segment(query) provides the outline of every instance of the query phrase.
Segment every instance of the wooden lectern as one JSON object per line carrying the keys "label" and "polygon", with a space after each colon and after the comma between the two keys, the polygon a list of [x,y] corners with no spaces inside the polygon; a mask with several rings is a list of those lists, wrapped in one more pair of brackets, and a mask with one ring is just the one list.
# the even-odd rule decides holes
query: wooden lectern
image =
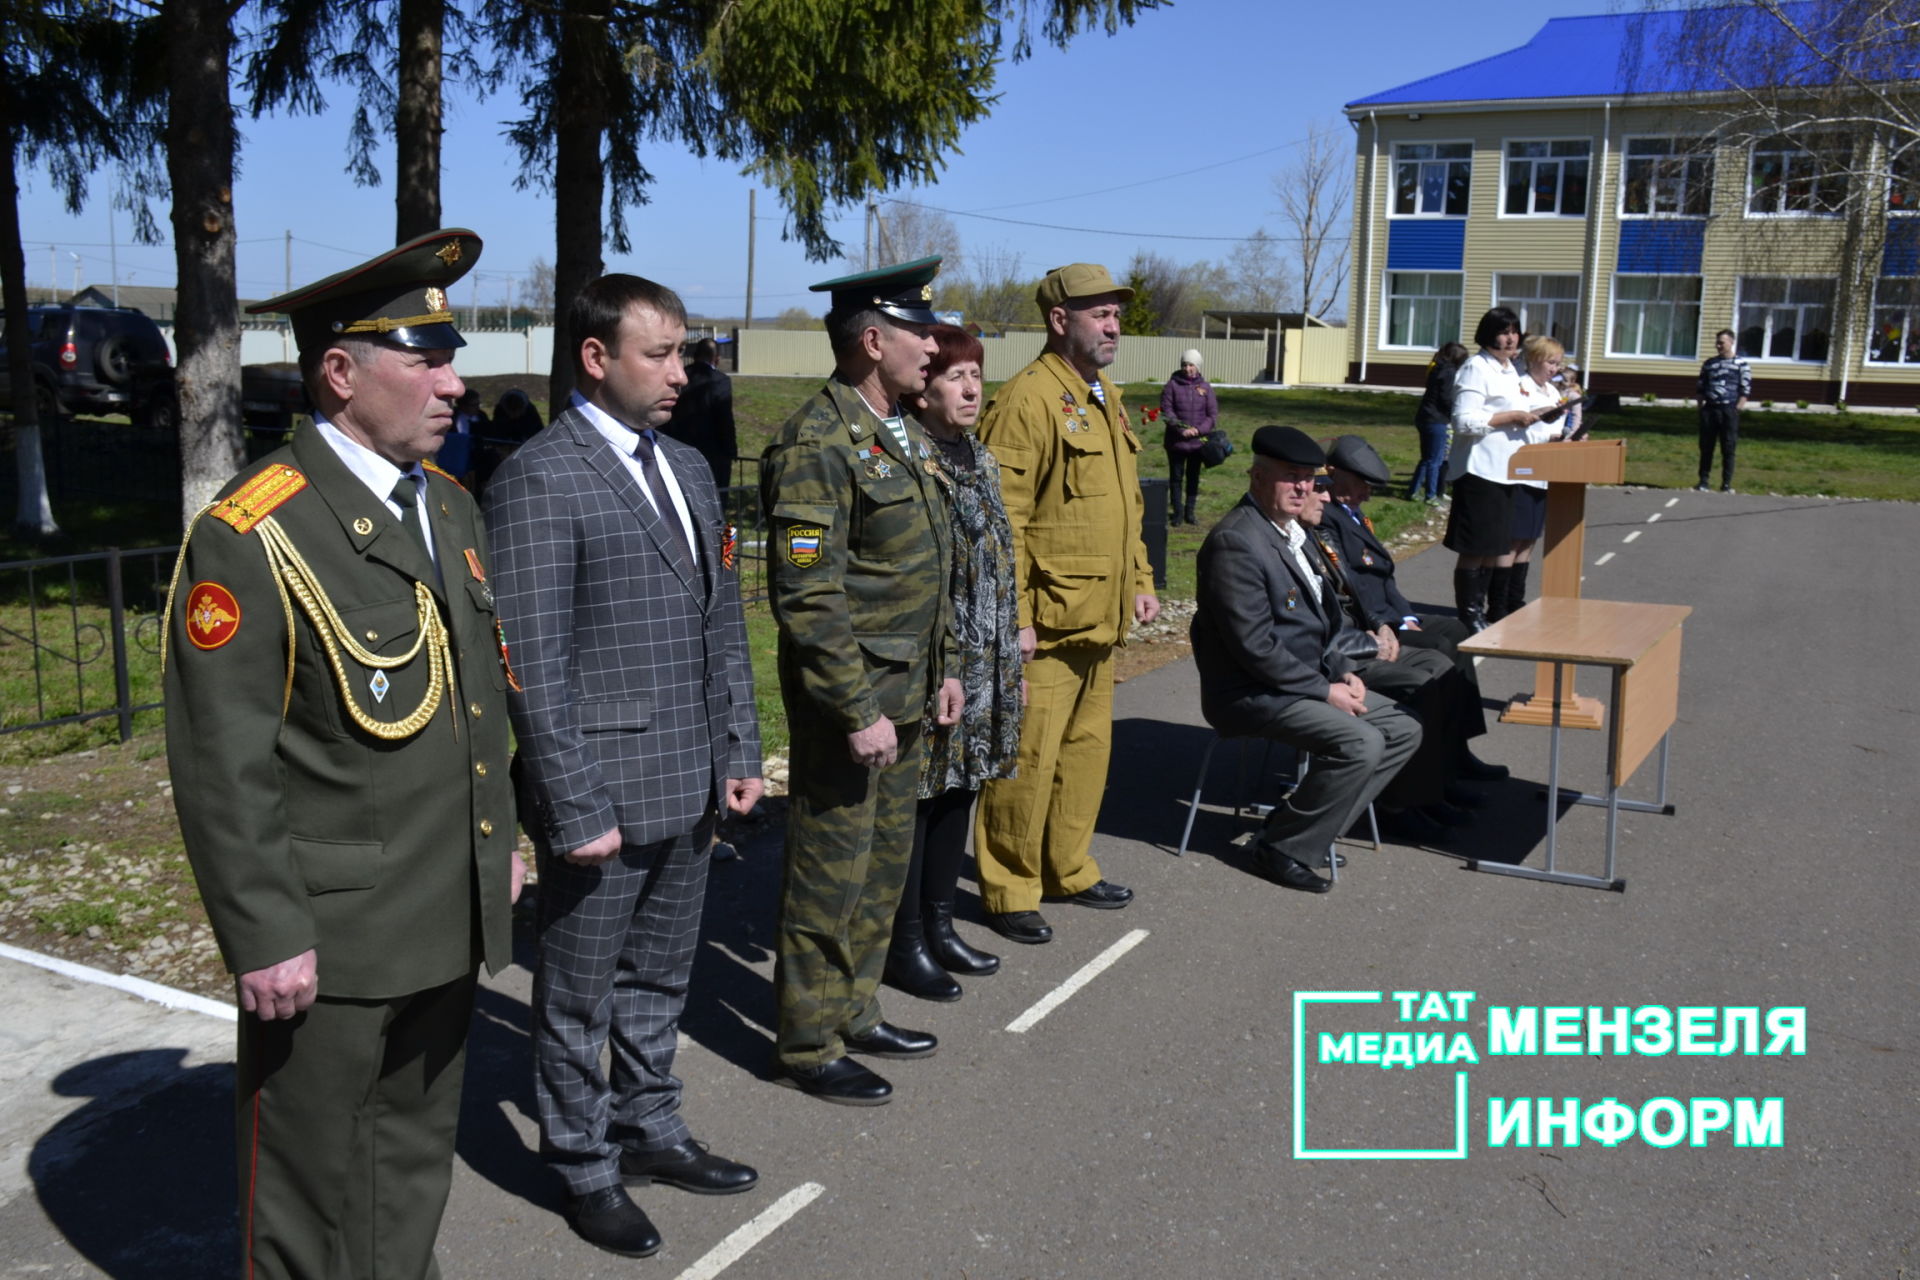
{"label": "wooden lectern", "polygon": [[[1509,479],[1547,481],[1548,490],[1541,597],[1580,598],[1584,560],[1585,486],[1594,483],[1623,483],[1625,474],[1625,440],[1612,439],[1534,444],[1521,447],[1511,456]],[[1538,663],[1534,694],[1514,699],[1500,718],[1502,722],[1546,726],[1555,724],[1555,663]],[[1559,722],[1563,727],[1597,729],[1604,723],[1604,710],[1598,699],[1577,695],[1569,678],[1560,685]]]}

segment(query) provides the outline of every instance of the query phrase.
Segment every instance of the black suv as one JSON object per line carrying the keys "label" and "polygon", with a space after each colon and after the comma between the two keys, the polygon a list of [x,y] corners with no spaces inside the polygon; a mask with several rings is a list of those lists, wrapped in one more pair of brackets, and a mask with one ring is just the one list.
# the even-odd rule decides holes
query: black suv
{"label": "black suv", "polygon": [[[33,372],[42,423],[51,425],[54,416],[81,413],[125,413],[138,425],[167,428],[177,424],[177,401],[170,351],[156,323],[140,310],[57,305],[29,307],[29,329]],[[0,331],[0,405],[12,405],[3,335]]]}

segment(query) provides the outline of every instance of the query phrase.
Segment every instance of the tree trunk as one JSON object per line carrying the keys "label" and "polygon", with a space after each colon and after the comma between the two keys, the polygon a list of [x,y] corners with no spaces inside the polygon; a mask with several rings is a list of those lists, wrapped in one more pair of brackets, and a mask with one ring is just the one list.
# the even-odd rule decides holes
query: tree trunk
{"label": "tree trunk", "polygon": [[442,133],[442,104],[444,0],[400,0],[398,20],[399,91],[395,120],[397,139],[396,244],[441,229],[440,156]]}
{"label": "tree trunk", "polygon": [[604,272],[602,211],[605,197],[603,142],[607,122],[602,89],[612,56],[607,34],[608,0],[570,0],[562,21],[556,110],[554,183],[556,235],[553,356],[550,374],[549,417],[561,411],[574,384],[574,349],[578,343],[569,330],[566,316],[572,298]]}
{"label": "tree trunk", "polygon": [[239,340],[232,191],[236,137],[229,97],[231,40],[225,0],[164,0],[169,106],[165,135],[178,280],[176,330],[183,521],[212,500],[219,488],[240,467],[244,457],[240,389]]}
{"label": "tree trunk", "polygon": [[59,532],[51,514],[41,443],[41,432],[31,358],[23,250],[21,246],[18,207],[16,125],[10,96],[0,91],[0,237],[0,297],[4,304],[9,383],[15,443],[17,498],[15,530],[30,538],[46,538]]}

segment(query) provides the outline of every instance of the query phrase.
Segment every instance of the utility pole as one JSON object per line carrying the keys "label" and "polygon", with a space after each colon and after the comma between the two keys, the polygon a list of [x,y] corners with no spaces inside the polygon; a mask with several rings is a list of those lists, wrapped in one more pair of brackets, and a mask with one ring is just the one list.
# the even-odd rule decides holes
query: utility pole
{"label": "utility pole", "polygon": [[117,308],[119,304],[119,280],[117,268],[117,237],[116,220],[113,214],[113,202],[110,198],[109,205],[110,255],[111,287],[112,305]]}
{"label": "utility pole", "polygon": [[290,229],[286,229],[284,236],[284,285],[283,292],[291,292],[291,273],[293,237]]}
{"label": "utility pole", "polygon": [[57,301],[57,249],[55,245],[49,244],[50,261],[48,302],[53,303]]}
{"label": "utility pole", "polygon": [[749,187],[745,307],[743,327],[751,328],[752,322],[754,283],[756,216],[756,204],[757,188]]}
{"label": "utility pole", "polygon": [[863,258],[863,270],[871,270],[874,266],[874,228],[877,215],[877,201],[870,198],[866,208],[865,238]]}

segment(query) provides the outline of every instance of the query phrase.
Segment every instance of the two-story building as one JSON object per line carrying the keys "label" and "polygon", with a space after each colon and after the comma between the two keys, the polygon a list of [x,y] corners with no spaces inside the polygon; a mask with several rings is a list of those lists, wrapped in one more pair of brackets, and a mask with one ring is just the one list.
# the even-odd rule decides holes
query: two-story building
{"label": "two-story building", "polygon": [[1467,343],[1484,310],[1502,304],[1520,313],[1525,331],[1550,333],[1564,343],[1591,390],[1628,395],[1690,396],[1718,329],[1731,328],[1753,368],[1756,399],[1920,406],[1920,209],[1908,184],[1867,176],[1881,142],[1868,131],[1791,138],[1728,128],[1738,104],[1734,94],[1700,91],[1701,73],[1669,55],[1699,16],[1672,12],[1551,19],[1525,46],[1347,104],[1357,134],[1348,380],[1379,385],[1420,385],[1435,348],[1449,340]]}

